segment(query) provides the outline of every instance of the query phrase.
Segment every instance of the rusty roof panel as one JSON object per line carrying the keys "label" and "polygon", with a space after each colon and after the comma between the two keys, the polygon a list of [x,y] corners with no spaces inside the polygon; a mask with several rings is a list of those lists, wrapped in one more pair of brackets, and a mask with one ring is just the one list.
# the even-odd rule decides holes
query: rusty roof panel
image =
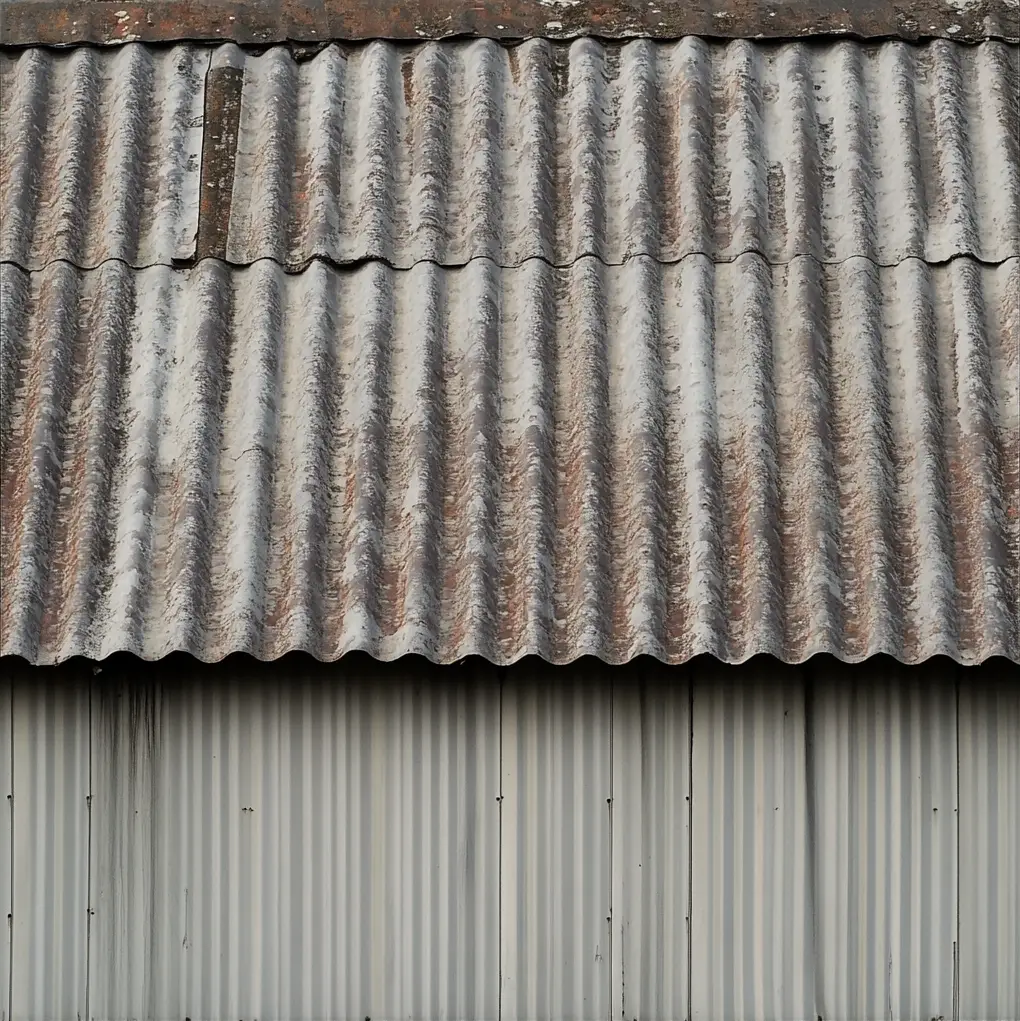
{"label": "rusty roof panel", "polygon": [[0,81],[3,115],[0,130],[0,258],[33,269],[58,258],[91,267],[111,257],[139,266],[193,258],[198,220],[199,168],[202,140],[204,78],[210,59],[209,51],[185,45],[166,50],[133,45],[113,52],[84,48],[60,54],[38,49],[0,53]]}
{"label": "rusty roof panel", "polygon": [[853,661],[884,651],[911,662],[942,653],[969,664],[997,654],[1018,661],[1020,259],[988,267],[965,256],[936,267],[914,258],[887,268],[858,257],[830,266],[804,256],[774,267],[752,252],[722,265],[696,254],[669,266],[641,256],[609,268],[589,256],[561,269],[535,259],[506,270],[480,258],[457,270],[424,263],[402,272],[376,262],[341,271],[318,261],[296,276],[265,260],[240,270],[210,259],[190,269],[132,269],[115,260],[87,272],[59,262],[38,273],[2,265],[2,513],[0,651],[43,662],[129,650],[151,659],[181,648],[209,661],[241,649],[268,658],[299,647],[327,660],[357,647],[385,659],[415,651],[442,662],[477,653],[501,663],[534,652],[558,663],[591,653],[615,663],[645,652],[673,663],[705,651],[732,662],[763,651],[794,662],[824,650]]}
{"label": "rusty roof panel", "polygon": [[413,0],[400,6],[369,0],[130,0],[5,0],[0,29],[0,45],[119,44],[132,41],[163,42],[196,39],[263,45],[291,40],[312,43],[333,39],[440,39],[463,35],[507,39],[540,36],[571,38],[580,36],[677,38],[689,34],[727,38],[785,38],[824,34],[847,34],[855,37],[950,38],[961,41],[1020,37],[1020,17],[1015,0],[677,0],[478,0]]}
{"label": "rusty roof panel", "polygon": [[116,50],[30,51],[4,55],[4,137],[2,258],[34,270],[59,257],[90,267],[112,256],[139,267],[195,255],[203,97],[206,101],[203,210],[209,230],[199,252],[242,265],[267,257],[298,269],[317,256],[342,264],[377,258],[403,268],[425,259],[456,266],[481,256],[509,266],[537,256],[560,266],[588,253],[614,264],[641,253],[671,262],[699,252],[724,261],[753,250],[780,264],[807,253],[827,263],[862,255],[888,266],[913,256],[939,262],[964,253],[993,263],[1020,255],[1020,166],[1017,94],[1020,83],[1020,49],[998,41],[971,47],[940,41],[919,47],[902,44],[709,42],[689,37],[677,43],[528,42],[512,48],[487,40],[400,46],[380,42],[344,49],[334,46],[301,63],[282,47],[254,56],[229,45],[214,50],[205,98],[202,79],[211,51],[183,48],[161,52],[135,45]]}

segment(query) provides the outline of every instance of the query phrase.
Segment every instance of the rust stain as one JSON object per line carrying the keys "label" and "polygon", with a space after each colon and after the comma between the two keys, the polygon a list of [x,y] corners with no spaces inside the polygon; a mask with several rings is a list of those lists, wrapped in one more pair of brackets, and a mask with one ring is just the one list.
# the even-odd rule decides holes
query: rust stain
{"label": "rust stain", "polygon": [[939,0],[894,0],[881,4],[868,0],[807,0],[803,3],[775,5],[771,0],[702,0],[653,6],[639,0],[580,0],[572,6],[551,8],[539,0],[481,0],[468,6],[451,0],[415,0],[399,7],[368,0],[322,0],[314,4],[292,4],[277,0],[155,0],[127,3],[116,0],[6,0],[0,39],[2,45],[116,44],[130,41],[223,40],[260,45],[282,42],[318,43],[326,39],[361,40],[375,38],[416,40],[467,35],[503,39],[532,37],[571,38],[580,36],[676,38],[686,35],[733,38],[771,38],[843,33],[858,38],[897,37],[911,40],[938,37],[970,42],[990,38],[1017,40],[1020,28],[1012,0],[980,0],[958,7]]}
{"label": "rust stain", "polygon": [[231,67],[211,68],[207,76],[201,173],[198,236],[196,247],[196,260],[207,258],[226,259],[226,254],[243,84],[243,70]]}

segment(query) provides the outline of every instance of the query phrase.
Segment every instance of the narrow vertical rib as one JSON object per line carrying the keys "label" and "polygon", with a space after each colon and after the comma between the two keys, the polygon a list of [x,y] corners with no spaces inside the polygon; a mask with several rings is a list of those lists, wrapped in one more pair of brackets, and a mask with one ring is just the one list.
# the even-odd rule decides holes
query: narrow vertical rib
{"label": "narrow vertical rib", "polygon": [[501,273],[489,260],[478,259],[450,279],[448,345],[444,375],[446,381],[444,411],[448,441],[445,474],[443,554],[439,567],[442,575],[442,643],[444,658],[459,659],[471,654],[499,660],[497,641],[498,596],[491,581],[498,576],[496,510],[500,495],[501,466],[498,448]]}
{"label": "narrow vertical rib", "polygon": [[95,49],[74,49],[69,56],[59,60],[49,98],[51,106],[60,99],[60,109],[49,112],[55,121],[43,140],[39,173],[41,191],[50,201],[40,204],[33,228],[34,256],[45,262],[55,250],[72,263],[81,264],[88,256],[87,234],[92,207],[91,191],[97,134],[97,120],[102,90],[101,57]]}
{"label": "narrow vertical rib", "polygon": [[500,463],[503,467],[500,491],[499,547],[500,551],[500,648],[503,661],[511,661],[526,653],[550,657],[553,621],[556,467],[555,399],[555,369],[557,353],[555,272],[542,260],[532,260],[522,265],[519,277],[505,277],[502,315],[505,326],[500,349],[501,414]]}
{"label": "narrow vertical rib", "polygon": [[864,259],[855,258],[828,270],[830,308],[833,442],[840,506],[840,567],[843,607],[841,647],[846,658],[856,661],[879,651],[896,654],[900,649],[896,626],[899,619],[895,590],[890,531],[891,521],[890,495],[894,488],[890,450],[889,403],[880,301],[880,284],[877,266]]}
{"label": "narrow vertical rib", "polygon": [[475,40],[456,53],[458,74],[451,96],[454,112],[450,128],[448,200],[445,234],[447,245],[443,255],[451,262],[462,263],[476,257],[488,257],[500,266],[505,262],[503,248],[506,235],[504,180],[504,154],[508,141],[504,135],[508,101],[508,60],[506,50],[491,40]]}
{"label": "narrow vertical rib", "polygon": [[350,75],[351,88],[345,93],[345,102],[351,109],[351,132],[343,141],[345,166],[350,170],[341,206],[344,221],[350,224],[349,246],[337,254],[342,261],[376,258],[392,263],[394,256],[394,218],[402,195],[398,194],[397,167],[392,155],[400,137],[395,60],[389,43],[374,42],[350,58],[358,73]]}
{"label": "narrow vertical rib", "polygon": [[387,448],[393,440],[388,432],[391,366],[391,327],[394,305],[393,284],[390,270],[374,262],[354,272],[344,289],[340,314],[350,342],[341,344],[339,355],[342,371],[341,441],[344,452],[345,524],[341,549],[340,603],[342,626],[333,656],[358,647],[378,656],[380,635],[379,604],[385,518]]}
{"label": "narrow vertical rib", "polygon": [[[80,252],[88,265],[96,265],[106,258],[122,258],[131,265],[137,265],[148,214],[144,207],[149,165],[159,157],[149,151],[149,123],[158,100],[155,59],[152,51],[145,46],[130,44],[117,53],[110,68],[102,68],[109,74],[108,85],[104,87],[96,119],[96,128],[99,133],[92,183],[94,211],[86,248]],[[169,261],[170,252],[161,253],[163,261]]]}
{"label": "narrow vertical rib", "polygon": [[35,237],[41,187],[41,157],[48,126],[47,113],[55,68],[52,53],[41,49],[26,49],[13,60],[5,55],[0,58],[4,65],[4,115],[0,120],[0,258],[27,268],[37,254]]}
{"label": "narrow vertical rib", "polygon": [[153,510],[160,485],[158,455],[162,432],[167,375],[164,354],[172,345],[173,324],[186,298],[186,279],[163,268],[155,269],[149,286],[136,290],[131,329],[130,357],[126,383],[126,406],[133,410],[126,420],[123,453],[115,476],[116,512],[110,565],[98,614],[101,658],[121,649],[141,654],[147,628],[146,606],[153,563],[154,533]]}
{"label": "narrow vertical rib", "polygon": [[933,118],[933,143],[936,172],[930,203],[936,208],[926,255],[932,261],[945,261],[961,253],[979,251],[973,171],[968,133],[969,109],[959,49],[940,40],[931,43],[929,54],[932,64],[930,83]]}
{"label": "narrow vertical rib", "polygon": [[77,655],[96,656],[97,648],[93,641],[92,620],[99,600],[101,580],[109,555],[108,523],[112,516],[111,487],[122,444],[121,405],[124,366],[127,361],[130,317],[135,301],[136,282],[123,264],[108,261],[87,284],[75,342],[81,362],[70,415],[74,426],[69,432],[68,480],[62,487],[62,513],[58,513],[55,535],[63,553],[50,555],[54,565],[47,601],[54,624],[42,638],[43,645],[60,660]]}
{"label": "narrow vertical rib", "polygon": [[447,220],[447,193],[453,162],[451,147],[451,119],[450,58],[448,48],[429,42],[423,47],[406,55],[401,68],[404,84],[409,156],[409,205],[406,223],[398,224],[396,251],[408,250],[414,262],[427,259],[443,263],[448,245]]}
{"label": "narrow vertical rib", "polygon": [[978,206],[978,238],[980,246],[974,254],[989,261],[1020,255],[1020,97],[1020,75],[1017,68],[1017,47],[990,41],[972,49],[970,75],[974,83],[969,91],[972,101],[968,111],[971,127],[969,139],[975,196]]}
{"label": "narrow vertical rib", "polygon": [[443,418],[443,354],[446,343],[446,299],[443,273],[430,263],[422,263],[411,270],[404,286],[396,289],[390,359],[391,407],[387,430],[391,437],[386,476],[386,520],[381,585],[385,600],[380,608],[383,634],[382,656],[387,659],[410,652],[435,657],[440,591],[437,560],[441,536],[445,422]]}
{"label": "narrow vertical rib", "polygon": [[719,304],[716,321],[715,370],[719,400],[719,439],[722,458],[722,519],[725,532],[725,564],[728,655],[739,662],[757,650],[779,655],[778,600],[778,531],[776,491],[777,448],[773,374],[773,329],[772,286],[770,270],[758,255],[743,255],[733,266],[732,281]]}
{"label": "narrow vertical rib", "polygon": [[952,439],[955,541],[956,585],[961,594],[961,646],[974,650],[975,661],[994,654],[1010,654],[999,635],[1016,645],[1016,591],[1010,591],[1006,518],[1007,495],[1003,485],[1003,444],[997,430],[988,321],[979,267],[966,260],[955,260],[946,267],[951,300],[952,362],[955,386],[956,421]]}
{"label": "narrow vertical rib", "polygon": [[776,428],[778,527],[782,555],[779,566],[784,659],[798,663],[817,653],[838,649],[839,589],[837,533],[838,512],[833,459],[830,388],[830,360],[824,270],[813,257],[799,257],[782,271],[776,270],[774,381]]}
{"label": "narrow vertical rib", "polygon": [[658,57],[664,79],[660,85],[659,133],[657,142],[662,170],[662,214],[660,256],[663,260],[678,260],[696,252],[714,256],[713,225],[713,197],[715,160],[714,125],[712,114],[711,59],[709,45],[694,37],[687,37]]}
{"label": "narrow vertical rib", "polygon": [[[285,47],[275,47],[258,59],[251,59],[242,53],[240,63],[244,77],[238,126],[226,259],[243,263],[254,260],[249,253],[286,263],[290,254],[290,241],[297,217],[291,201],[295,181],[299,83],[299,69]],[[297,181],[299,194],[303,196],[304,182]]]}
{"label": "narrow vertical rib", "polygon": [[938,385],[937,346],[929,267],[913,258],[884,273],[884,301],[890,341],[886,346],[893,450],[897,450],[897,508],[898,568],[903,618],[903,652],[910,662],[940,654],[955,655],[957,647],[953,603],[951,533],[943,435],[944,411]]}
{"label": "narrow vertical rib", "polygon": [[264,260],[250,267],[233,285],[232,329],[244,342],[231,347],[219,463],[220,504],[216,514],[219,537],[215,547],[220,553],[213,566],[214,610],[211,615],[217,648],[247,648],[261,654],[266,597],[274,473],[279,469],[277,457],[280,354],[279,341],[282,322],[284,273],[276,264]]}
{"label": "narrow vertical rib", "polygon": [[721,458],[719,446],[715,350],[717,325],[715,292],[716,268],[709,258],[698,254],[681,263],[662,308],[671,312],[668,321],[668,342],[663,344],[664,384],[672,396],[678,430],[676,459],[671,459],[678,497],[671,523],[669,649],[671,657],[686,658],[704,653],[723,656],[724,575],[721,531]]}
{"label": "narrow vertical rib", "polygon": [[823,209],[823,232],[826,260],[837,263],[853,256],[875,259],[875,184],[868,102],[864,81],[861,48],[852,43],[841,41],[825,53],[830,93],[826,134],[828,144],[823,144],[822,172],[826,179],[828,201]]}
{"label": "narrow vertical rib", "polygon": [[65,264],[57,264],[39,280],[33,302],[38,319],[29,337],[28,393],[19,413],[18,433],[20,452],[4,493],[7,513],[17,510],[17,524],[13,530],[5,523],[12,563],[5,567],[4,602],[9,638],[5,639],[6,650],[33,660],[39,653],[46,608],[44,599],[52,563],[56,515],[60,499],[68,419],[74,392],[74,337],[77,326],[79,283],[77,271]]}
{"label": "narrow vertical rib", "polygon": [[291,197],[295,211],[288,256],[291,265],[299,265],[312,256],[334,257],[341,248],[343,237],[340,204],[341,189],[344,185],[343,149],[344,125],[343,113],[348,86],[348,61],[337,45],[331,45],[315,60],[299,66],[297,72],[301,90],[296,129],[299,136],[295,182]]}
{"label": "narrow vertical rib", "polygon": [[[209,259],[192,271],[187,301],[180,310],[169,347],[166,384],[168,414],[161,443],[158,502],[166,517],[156,513],[166,545],[160,548],[164,580],[152,597],[162,604],[166,619],[162,630],[166,636],[162,652],[183,649],[195,654],[206,649],[206,623],[215,610],[210,584],[214,546],[210,538],[216,535],[214,508],[220,483],[219,452],[230,380],[231,356],[235,345],[232,327],[234,281],[226,267]],[[249,343],[248,336],[240,340],[241,348]]]}
{"label": "narrow vertical rib", "polygon": [[609,534],[607,493],[617,471],[609,461],[609,437],[604,409],[608,406],[608,331],[605,268],[597,259],[587,258],[558,273],[557,283],[567,301],[559,326],[556,366],[556,461],[559,480],[556,495],[556,606],[557,644],[553,661],[604,654],[610,561],[605,537]]}
{"label": "narrow vertical rib", "polygon": [[611,557],[611,637],[607,652],[615,663],[643,654],[661,657],[664,649],[665,579],[663,522],[665,518],[663,375],[660,352],[663,268],[654,260],[642,257],[626,264],[614,287],[607,344],[609,404],[607,410],[614,481],[609,489],[610,517],[608,546]]}
{"label": "narrow vertical rib", "polygon": [[818,130],[810,50],[802,43],[790,43],[775,55],[778,96],[766,108],[767,134],[776,141],[768,168],[769,215],[768,258],[789,263],[806,254],[820,260],[823,252],[822,224],[823,183],[819,173]]}
{"label": "narrow vertical rib", "polygon": [[547,40],[527,40],[508,54],[513,85],[513,105],[509,113],[506,137],[513,142],[504,162],[509,179],[505,188],[511,213],[503,259],[509,264],[521,264],[530,257],[539,257],[554,264],[557,257],[557,220],[560,211],[555,203],[556,185],[557,105],[554,78],[554,48]]}
{"label": "narrow vertical rib", "polygon": [[719,258],[734,259],[744,252],[760,252],[767,235],[767,197],[765,168],[768,156],[764,134],[760,52],[753,44],[740,41],[727,47],[715,86],[721,93],[715,115],[722,120],[719,126],[719,146],[716,150],[716,168],[724,167],[721,185],[726,191],[716,195],[716,240]]}
{"label": "narrow vertical rib", "polygon": [[663,203],[662,158],[656,147],[660,117],[657,81],[657,49],[649,40],[634,40],[621,48],[619,76],[615,83],[615,116],[607,133],[606,148],[612,150],[609,180],[605,182],[606,241],[601,256],[605,261],[620,262],[637,255],[658,256],[662,248],[660,236],[660,220]]}
{"label": "narrow vertical rib", "polygon": [[928,231],[928,204],[931,198],[926,192],[926,183],[921,158],[919,103],[914,86],[919,74],[915,48],[903,43],[891,41],[863,61],[869,107],[875,111],[870,131],[875,163],[882,171],[874,175],[876,244],[874,255],[881,264],[894,264],[906,258],[924,258]]}
{"label": "narrow vertical rib", "polygon": [[567,203],[567,217],[561,217],[560,228],[570,233],[559,237],[558,263],[565,265],[586,254],[605,259],[606,237],[605,125],[603,111],[606,99],[604,50],[595,40],[583,39],[572,43],[569,50],[569,73],[566,96],[566,132],[557,139],[568,160],[565,193],[557,197]]}
{"label": "narrow vertical rib", "polygon": [[274,521],[270,554],[266,650],[274,656],[298,647],[319,656],[323,651],[324,607],[329,535],[327,519],[332,495],[328,482],[329,458],[338,438],[334,431],[335,410],[338,403],[336,338],[339,282],[336,273],[317,261],[300,276],[298,287],[287,287],[281,343],[279,410],[279,468],[274,475],[274,506],[278,508],[280,521]]}

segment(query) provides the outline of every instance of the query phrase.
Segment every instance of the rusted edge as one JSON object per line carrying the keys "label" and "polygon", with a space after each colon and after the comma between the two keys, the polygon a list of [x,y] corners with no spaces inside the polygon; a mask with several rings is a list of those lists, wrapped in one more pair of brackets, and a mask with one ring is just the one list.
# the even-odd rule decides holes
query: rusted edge
{"label": "rusted edge", "polygon": [[204,125],[201,164],[199,214],[195,258],[199,260],[207,258],[226,259],[243,81],[243,70],[228,60],[214,62],[207,74],[205,88]]}
{"label": "rusted edge", "polygon": [[512,39],[536,36],[559,39],[581,36],[677,38],[686,35],[729,38],[785,38],[832,34],[866,38],[898,37],[909,40],[940,37],[973,42],[991,38],[1020,40],[1020,0],[469,0],[410,0],[402,4],[373,0],[158,0],[131,3],[121,0],[4,0],[0,6],[0,45],[118,44],[130,41],[230,40],[240,44],[374,39],[416,40],[466,36]]}

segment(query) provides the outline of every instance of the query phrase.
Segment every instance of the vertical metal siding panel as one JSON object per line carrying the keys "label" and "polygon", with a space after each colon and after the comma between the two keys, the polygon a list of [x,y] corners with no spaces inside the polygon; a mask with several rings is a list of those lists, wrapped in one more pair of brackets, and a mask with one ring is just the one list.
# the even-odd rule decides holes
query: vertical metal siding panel
{"label": "vertical metal siding panel", "polygon": [[922,675],[874,664],[865,681],[859,671],[837,669],[818,676],[814,692],[812,796],[815,804],[814,865],[817,894],[818,1014],[827,1019],[950,1017],[953,1011],[954,942],[956,938],[956,767],[955,698],[951,675],[935,665]]}
{"label": "vertical metal siding panel", "polygon": [[610,897],[611,699],[609,683],[602,669],[586,661],[566,669],[535,668],[535,673],[516,671],[502,693],[501,912],[500,1016],[505,1019],[576,1021],[606,1017],[610,1010]]}
{"label": "vertical metal siding panel", "polygon": [[691,746],[689,688],[686,677],[654,669],[631,679],[624,678],[613,686],[612,747],[612,1015],[614,1019],[639,1018],[646,1021],[686,1018],[688,1005],[689,928],[690,750]]}
{"label": "vertical metal siding panel", "polygon": [[753,683],[730,683],[725,676],[701,673],[694,691],[692,839],[693,868],[691,997],[693,1017],[725,1021],[733,1019],[782,1019],[815,1017],[814,975],[810,965],[811,936],[808,873],[807,801],[804,690],[794,670],[762,668]]}
{"label": "vertical metal siding panel", "polygon": [[960,1017],[994,1021],[1020,1018],[1020,771],[1020,686],[1015,679],[1007,680],[1006,671],[993,668],[982,678],[962,681],[960,692]]}
{"label": "vertical metal siding panel", "polygon": [[394,680],[353,664],[329,677],[289,677],[286,684],[261,685],[234,671],[225,683],[164,688],[149,710],[135,711],[140,689],[129,686],[105,699],[95,730],[97,789],[92,880],[97,893],[91,997],[95,1018],[257,1017],[262,1018],[494,1018],[498,1011],[498,689],[487,667],[479,676],[466,669],[456,683],[431,684],[418,670]]}
{"label": "vertical metal siding panel", "polygon": [[10,978],[12,945],[11,919],[13,893],[11,863],[13,834],[12,827],[13,798],[12,791],[12,760],[13,754],[12,729],[13,686],[9,678],[0,683],[0,925],[4,928],[0,948],[0,1021],[8,1021],[10,1014]]}
{"label": "vertical metal siding panel", "polygon": [[86,984],[89,828],[89,744],[87,683],[66,682],[50,683],[36,675],[23,675],[26,683],[17,683],[14,692],[13,741],[13,784],[16,798],[12,825],[19,838],[14,846],[11,1018],[50,1021],[86,1017]]}

